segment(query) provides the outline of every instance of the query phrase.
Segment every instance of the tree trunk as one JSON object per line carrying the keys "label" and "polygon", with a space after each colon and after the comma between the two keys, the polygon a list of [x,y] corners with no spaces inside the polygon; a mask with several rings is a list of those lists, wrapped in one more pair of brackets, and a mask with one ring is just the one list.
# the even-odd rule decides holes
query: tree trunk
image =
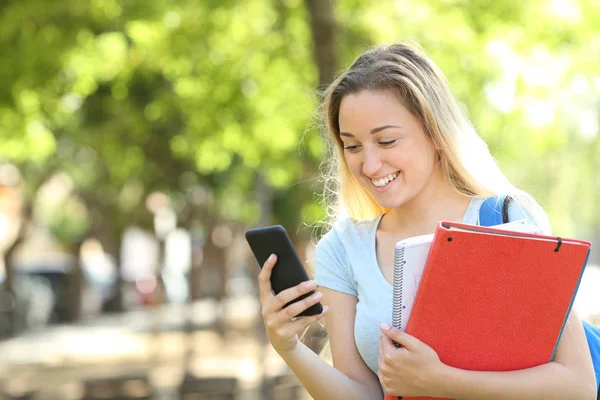
{"label": "tree trunk", "polygon": [[203,249],[203,254],[202,263],[199,272],[199,279],[197,283],[200,289],[201,297],[211,297],[221,301],[225,296],[225,250],[216,245],[212,239],[212,233],[216,225],[212,223],[207,225],[206,234],[206,238]]}
{"label": "tree trunk", "polygon": [[306,0],[306,5],[310,14],[312,35],[314,47],[313,53],[314,59],[319,71],[319,88],[323,89],[331,83],[337,71],[336,22],[334,12],[334,0]]}
{"label": "tree trunk", "polygon": [[[68,321],[77,321],[81,315],[81,311],[83,288],[83,282],[84,280],[81,262],[81,247],[85,239],[82,239],[73,244],[71,251],[74,262],[73,264],[67,280],[66,291],[66,295],[69,300],[66,303],[66,313]],[[88,236],[84,235],[83,237],[85,238]]]}
{"label": "tree trunk", "polygon": [[16,334],[16,301],[13,284],[14,282],[15,270],[13,262],[13,256],[17,248],[25,241],[29,224],[32,214],[32,205],[28,203],[22,208],[21,219],[18,233],[14,242],[4,251],[4,263],[6,276],[4,284],[4,287],[11,297],[13,301],[13,305],[9,312],[9,326],[6,332],[10,335]]}
{"label": "tree trunk", "polygon": [[189,232],[191,249],[190,269],[188,273],[188,303],[192,303],[202,297],[200,285],[200,274],[203,258],[203,246],[205,239],[205,235],[204,228],[201,223],[200,210],[199,206],[190,204],[190,207],[181,219],[183,228]]}
{"label": "tree trunk", "polygon": [[200,248],[196,246],[200,235],[197,232],[193,241],[194,246],[192,250],[192,270],[190,274],[190,286],[194,293],[196,299],[209,297],[220,301],[225,297],[226,273],[226,259],[225,248],[220,244],[215,242],[214,231],[221,222],[217,208],[214,203],[211,193],[203,205],[196,209],[198,220],[202,227],[201,231],[202,247]]}
{"label": "tree trunk", "polygon": [[5,330],[5,333],[9,336],[15,335],[17,332],[17,325],[16,304],[17,306],[14,290],[14,279],[15,271],[13,263],[13,254],[20,244],[24,241],[24,236],[19,235],[19,236],[12,245],[8,248],[4,254],[4,261],[6,276],[4,284],[4,288],[9,295],[12,302],[12,305],[8,311],[8,325]]}
{"label": "tree trunk", "polygon": [[202,295],[200,283],[203,258],[203,238],[199,229],[200,228],[192,225],[188,227],[191,237],[191,262],[189,274],[189,296],[190,302],[200,299]]}
{"label": "tree trunk", "polygon": [[122,238],[122,232],[120,232],[116,243],[111,245],[101,241],[108,254],[112,255],[115,262],[116,272],[116,276],[113,291],[113,296],[108,300],[104,306],[103,311],[110,312],[120,312],[124,311],[123,296],[123,280],[121,274],[121,259],[120,254]]}
{"label": "tree trunk", "polygon": [[[13,262],[13,255],[15,251],[18,247],[25,239],[24,228],[22,228],[17,238],[10,247],[7,248],[4,254],[4,263],[5,267],[6,277],[4,284],[5,290],[10,293],[14,295],[13,285],[15,272]],[[22,221],[22,226],[27,223],[24,221]]]}
{"label": "tree trunk", "polygon": [[[319,71],[319,89],[322,90],[332,82],[337,71],[336,22],[334,12],[334,0],[306,0],[306,4],[311,17],[311,27],[314,46],[314,59]],[[313,324],[307,329],[304,341],[308,347],[317,353],[319,353],[327,339],[327,334],[322,324]],[[302,252],[301,257],[305,257],[305,251],[306,247],[302,246],[301,250]]]}
{"label": "tree trunk", "polygon": [[125,216],[115,215],[111,218],[111,213],[107,210],[103,212],[102,210],[95,210],[95,214],[93,220],[94,225],[91,230],[101,243],[106,253],[110,254],[115,262],[116,274],[115,282],[113,290],[113,295],[106,303],[103,308],[103,311],[110,312],[120,312],[124,311],[123,298],[123,281],[121,271],[121,248],[124,229],[118,221]]}

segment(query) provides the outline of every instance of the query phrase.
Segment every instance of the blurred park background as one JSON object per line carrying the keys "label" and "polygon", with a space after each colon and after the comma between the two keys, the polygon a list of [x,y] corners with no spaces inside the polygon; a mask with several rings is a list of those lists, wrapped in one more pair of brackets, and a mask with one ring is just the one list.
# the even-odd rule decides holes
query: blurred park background
{"label": "blurred park background", "polygon": [[[459,101],[513,183],[533,194],[546,209],[557,234],[600,242],[600,7],[597,0],[381,0],[169,0],[5,0],[0,3],[0,249],[0,397],[26,399],[278,399],[307,398],[265,341],[257,296],[257,266],[242,236],[246,228],[278,223],[286,227],[308,268],[326,214],[321,203],[320,163],[326,149],[320,137],[318,108],[322,89],[359,54],[371,45],[401,41],[417,42],[444,71]],[[577,303],[584,317],[599,322],[600,246],[595,245]],[[317,351],[324,337],[317,327],[309,333],[310,345]]]}

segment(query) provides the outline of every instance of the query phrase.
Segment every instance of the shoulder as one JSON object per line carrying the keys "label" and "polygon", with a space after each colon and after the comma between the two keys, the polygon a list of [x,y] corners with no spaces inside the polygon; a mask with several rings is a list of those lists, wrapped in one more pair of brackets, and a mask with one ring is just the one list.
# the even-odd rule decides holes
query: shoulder
{"label": "shoulder", "polygon": [[332,225],[330,229],[319,241],[317,245],[317,250],[320,248],[338,248],[351,243],[359,242],[363,242],[368,239],[370,235],[376,227],[381,217],[379,216],[372,220],[359,221],[351,218],[343,218],[338,220]]}
{"label": "shoulder", "polygon": [[364,256],[364,250],[373,245],[374,236],[376,228],[381,215],[373,220],[365,221],[359,221],[348,218],[338,220],[332,225],[330,229],[319,241],[316,247],[315,254],[315,265],[318,270],[320,265],[339,265],[351,269],[351,265]]}
{"label": "shoulder", "polygon": [[373,231],[379,218],[372,221],[358,221],[346,218],[335,222],[329,231],[322,237],[317,245],[315,253],[315,279],[318,285],[355,296],[359,295],[356,288],[358,287],[355,268],[359,265],[364,265],[365,253],[364,249],[371,245]]}

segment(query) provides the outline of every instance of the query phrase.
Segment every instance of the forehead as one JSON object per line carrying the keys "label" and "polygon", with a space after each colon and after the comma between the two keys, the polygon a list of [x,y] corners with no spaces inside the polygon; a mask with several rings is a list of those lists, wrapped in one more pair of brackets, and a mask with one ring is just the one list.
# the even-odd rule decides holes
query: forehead
{"label": "forehead", "polygon": [[394,94],[386,91],[361,91],[344,96],[340,104],[339,121],[340,131],[346,131],[350,132],[370,130],[383,124],[411,125],[418,121],[416,119]]}

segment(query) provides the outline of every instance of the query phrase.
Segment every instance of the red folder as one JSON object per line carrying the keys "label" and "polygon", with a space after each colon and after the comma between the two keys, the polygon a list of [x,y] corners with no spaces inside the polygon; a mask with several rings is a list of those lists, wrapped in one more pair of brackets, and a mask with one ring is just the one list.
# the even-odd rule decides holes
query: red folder
{"label": "red folder", "polygon": [[[416,337],[436,350],[443,363],[460,369],[483,371],[506,371],[524,369],[550,362],[553,358],[589,256],[591,243],[585,241],[505,231],[497,229],[451,222],[441,222],[437,228],[407,326],[406,332]],[[404,397],[403,400],[424,400],[426,397],[412,398]],[[397,398],[386,394],[386,400]]]}

